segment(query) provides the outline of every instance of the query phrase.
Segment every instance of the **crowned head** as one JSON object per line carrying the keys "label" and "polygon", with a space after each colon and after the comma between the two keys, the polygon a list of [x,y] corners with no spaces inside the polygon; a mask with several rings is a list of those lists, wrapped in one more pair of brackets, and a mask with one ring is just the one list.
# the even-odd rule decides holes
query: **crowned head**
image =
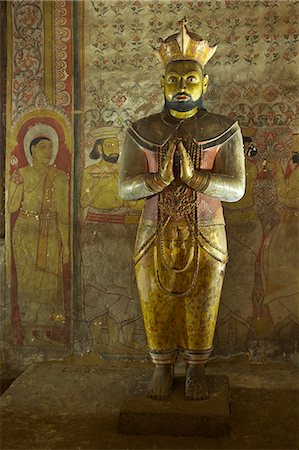
{"label": "crowned head", "polygon": [[202,40],[200,36],[192,32],[189,32],[187,28],[185,18],[181,23],[181,28],[180,32],[170,36],[164,40],[160,39],[160,46],[156,54],[166,69],[168,64],[175,61],[189,60],[196,61],[203,69],[206,64],[214,54],[218,46],[210,47],[206,40]]}
{"label": "crowned head", "polygon": [[165,103],[165,109],[170,111],[173,116],[180,118],[190,117],[196,113],[198,109],[203,107],[203,96],[207,90],[208,82],[208,75],[204,75],[203,70],[204,66],[216,51],[216,47],[209,47],[208,43],[200,38],[197,34],[188,31],[184,19],[181,24],[181,29],[179,33],[170,36],[166,39],[160,41],[160,48],[156,53],[165,68],[165,75],[162,79],[162,85],[164,89]]}

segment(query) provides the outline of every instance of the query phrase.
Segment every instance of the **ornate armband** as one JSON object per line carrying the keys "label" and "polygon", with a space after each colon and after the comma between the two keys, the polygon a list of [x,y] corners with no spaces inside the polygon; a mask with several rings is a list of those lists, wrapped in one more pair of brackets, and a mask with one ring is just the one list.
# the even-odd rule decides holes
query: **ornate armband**
{"label": "ornate armband", "polygon": [[150,173],[146,175],[145,181],[148,188],[150,190],[154,193],[158,193],[162,191],[164,188],[168,186],[168,185],[162,178],[158,173]]}
{"label": "ornate armband", "polygon": [[207,171],[202,171],[198,172],[194,172],[193,176],[192,177],[188,182],[188,186],[195,190],[200,192],[204,192],[207,188],[210,182],[211,178],[211,173]]}

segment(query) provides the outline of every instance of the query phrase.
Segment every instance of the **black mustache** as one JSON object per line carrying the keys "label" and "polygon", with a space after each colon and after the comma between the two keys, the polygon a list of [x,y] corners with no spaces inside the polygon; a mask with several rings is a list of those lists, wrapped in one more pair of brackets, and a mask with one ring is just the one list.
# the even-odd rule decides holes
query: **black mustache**
{"label": "black mustache", "polygon": [[176,100],[169,101],[165,99],[165,102],[163,110],[171,110],[169,109],[175,110],[180,112],[184,112],[192,110],[193,108],[197,106],[202,109],[204,109],[203,101],[203,97],[201,96],[198,100],[194,101],[193,101],[191,96],[188,100],[182,101],[181,102]]}

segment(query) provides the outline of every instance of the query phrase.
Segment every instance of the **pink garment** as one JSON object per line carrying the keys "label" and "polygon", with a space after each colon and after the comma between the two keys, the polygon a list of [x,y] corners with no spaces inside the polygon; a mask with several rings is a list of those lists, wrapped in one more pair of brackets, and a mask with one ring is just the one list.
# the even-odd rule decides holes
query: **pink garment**
{"label": "pink garment", "polygon": [[[223,213],[222,205],[220,200],[199,192],[197,194],[197,203],[198,225],[223,224],[225,223]],[[143,213],[143,217],[157,222],[158,208],[158,194],[144,200],[145,204]],[[212,170],[213,168],[216,156],[221,146],[216,146],[214,147],[208,148],[203,151],[200,168],[206,170]],[[146,157],[149,173],[158,173],[158,153],[144,148],[142,149]],[[198,144],[202,144],[200,141]]]}

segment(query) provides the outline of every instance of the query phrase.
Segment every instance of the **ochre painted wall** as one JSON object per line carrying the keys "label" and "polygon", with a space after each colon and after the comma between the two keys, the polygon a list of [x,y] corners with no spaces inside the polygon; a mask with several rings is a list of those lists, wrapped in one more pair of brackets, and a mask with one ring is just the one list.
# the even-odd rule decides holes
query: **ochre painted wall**
{"label": "ochre painted wall", "polygon": [[[57,157],[53,164],[67,182],[64,196],[69,224],[69,255],[59,262],[58,294],[53,296],[53,285],[46,276],[41,288],[34,267],[28,273],[19,269],[28,265],[15,259],[28,250],[35,259],[41,227],[28,225],[30,238],[20,239],[25,227],[20,220],[20,208],[11,214],[7,208],[6,260],[7,284],[6,306],[10,309],[10,325],[4,339],[6,348],[27,356],[58,357],[72,350],[91,350],[108,357],[127,355],[145,357],[146,345],[132,264],[135,233],[143,202],[129,203],[121,200],[117,194],[118,160],[128,122],[162,110],[163,102],[160,80],[163,71],[153,52],[159,37],[164,38],[176,31],[179,21],[186,17],[189,29],[199,34],[212,45],[218,44],[217,52],[206,67],[210,83],[205,105],[209,111],[231,116],[239,121],[245,140],[247,183],[246,195],[239,203],[224,205],[227,227],[230,259],[227,269],[216,334],[214,356],[250,352],[252,358],[262,360],[268,356],[294,351],[298,340],[299,320],[299,258],[298,134],[299,130],[298,93],[298,44],[296,7],[294,1],[222,1],[212,2],[189,0],[131,1],[44,2],[37,0],[27,5],[20,1],[9,2],[8,13],[7,168],[6,187],[9,195],[9,178],[29,165],[24,148],[24,138],[30,127],[39,123],[51,126],[57,133],[59,143]],[[59,321],[50,325],[45,319],[46,309],[39,306],[43,295],[46,304],[60,304]],[[26,279],[32,281],[32,315],[21,317],[26,298]],[[50,248],[62,240],[59,226],[50,241]],[[52,212],[57,215],[62,200],[58,194]],[[41,201],[45,192],[41,190],[37,196]],[[74,3],[79,5],[74,16]]]}

